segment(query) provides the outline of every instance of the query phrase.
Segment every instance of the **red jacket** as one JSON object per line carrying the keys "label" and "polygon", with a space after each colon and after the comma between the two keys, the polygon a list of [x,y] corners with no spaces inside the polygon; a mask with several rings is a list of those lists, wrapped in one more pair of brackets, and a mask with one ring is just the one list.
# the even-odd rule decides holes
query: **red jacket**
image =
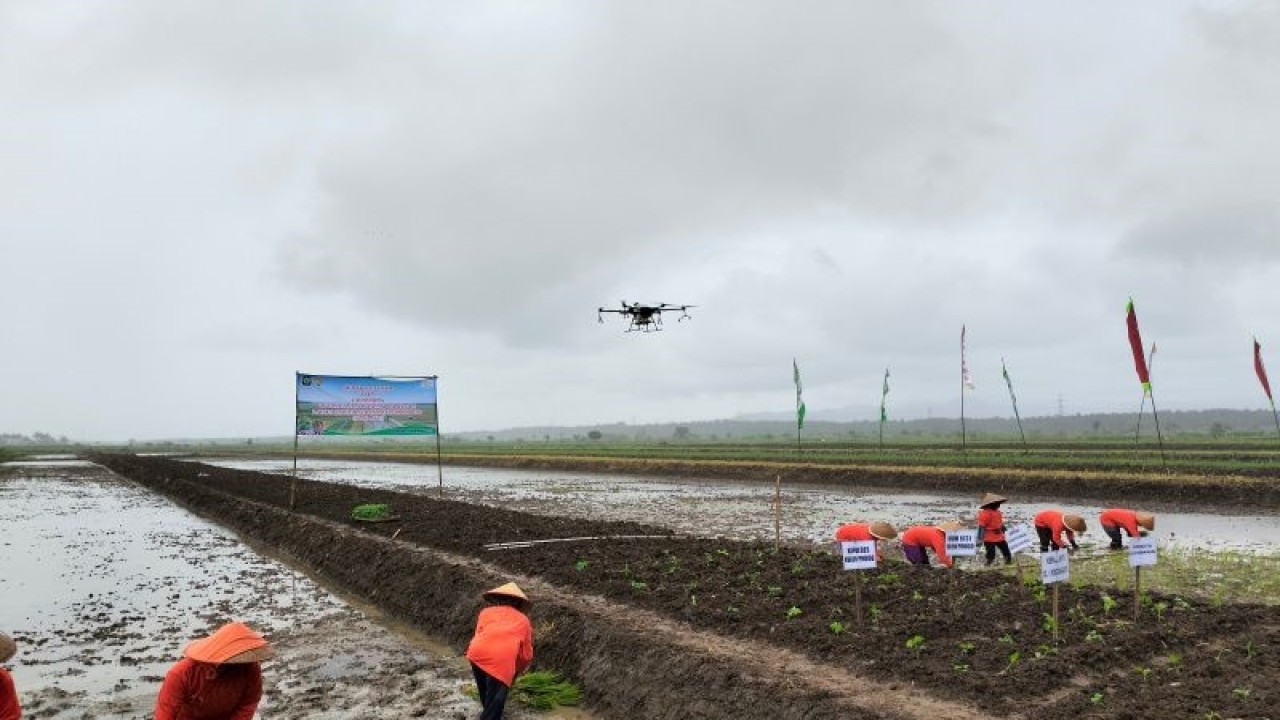
{"label": "red jacket", "polygon": [[7,670],[0,668],[0,720],[21,720],[21,711],[15,687],[11,676]]}
{"label": "red jacket", "polygon": [[[1074,546],[1075,533],[1063,524],[1064,513],[1059,510],[1046,510],[1034,515],[1034,526],[1050,529],[1052,542],[1060,547],[1070,545]],[[1062,536],[1064,532],[1068,541],[1064,542]]]}
{"label": "red jacket", "polygon": [[977,525],[982,531],[982,542],[987,543],[997,543],[1005,540],[1004,522],[1002,512],[997,509],[989,509],[984,508],[977,511]]}
{"label": "red jacket", "polygon": [[901,541],[904,546],[932,547],[939,561],[945,566],[949,568],[953,566],[953,562],[946,552],[946,545],[945,532],[937,527],[929,526],[915,526],[908,529],[901,534]]}
{"label": "red jacket", "polygon": [[512,606],[496,605],[482,609],[478,616],[476,630],[466,652],[467,659],[489,675],[509,686],[514,682],[515,677],[529,667],[533,658],[532,627],[527,615]]}
{"label": "red jacket", "polygon": [[1106,509],[1100,514],[1099,518],[1100,524],[1104,526],[1119,527],[1124,529],[1130,537],[1138,537],[1140,533],[1136,512],[1132,510],[1120,509]]}
{"label": "red jacket", "polygon": [[184,658],[169,669],[162,685],[155,710],[155,720],[252,720],[262,694],[261,668],[259,663],[213,665]]}

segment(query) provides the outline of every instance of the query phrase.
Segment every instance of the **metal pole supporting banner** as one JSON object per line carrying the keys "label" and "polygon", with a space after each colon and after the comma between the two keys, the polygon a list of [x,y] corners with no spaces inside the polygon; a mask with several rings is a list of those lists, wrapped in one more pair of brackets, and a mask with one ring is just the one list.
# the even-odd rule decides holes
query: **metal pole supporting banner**
{"label": "metal pole supporting banner", "polygon": [[437,376],[430,376],[433,381],[437,381],[436,388],[436,402],[435,409],[436,413],[435,426],[436,446],[438,479],[438,492],[439,496],[443,497],[443,483],[440,423],[439,394],[438,380]]}
{"label": "metal pole supporting banner", "polygon": [[298,459],[298,416],[297,412],[298,402],[298,379],[296,371],[295,374],[295,421],[293,427],[293,469],[290,484],[289,508],[292,513],[296,506],[296,489],[298,470],[297,471]]}

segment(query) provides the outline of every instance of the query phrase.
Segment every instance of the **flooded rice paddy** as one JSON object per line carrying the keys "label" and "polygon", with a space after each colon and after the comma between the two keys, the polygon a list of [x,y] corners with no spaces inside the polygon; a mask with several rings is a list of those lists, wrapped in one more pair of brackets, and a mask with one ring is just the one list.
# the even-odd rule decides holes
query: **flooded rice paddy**
{"label": "flooded rice paddy", "polygon": [[[473,717],[479,706],[461,690],[471,684],[470,667],[457,653],[380,616],[375,610],[346,601],[280,561],[255,551],[232,533],[90,463],[59,457],[8,464],[0,468],[0,628],[16,638],[20,653],[5,664],[13,673],[26,718],[150,718],[162,678],[187,643],[230,620],[242,620],[265,634],[276,647],[278,657],[264,664],[265,693],[257,717],[312,720]],[[515,711],[513,717],[528,718],[534,715]]]}
{"label": "flooded rice paddy", "polygon": [[[576,472],[447,466],[443,468],[443,493],[448,498],[537,513],[653,523],[691,534],[773,540],[775,487],[750,482],[608,475]],[[785,540],[819,542],[830,540],[837,525],[854,520],[885,520],[901,527],[950,519],[973,521],[976,498],[961,494],[898,493],[881,489],[807,485],[781,488],[781,534]],[[1272,553],[1280,552],[1280,514],[1273,511],[1252,513],[1169,503],[1145,503],[1135,508],[1157,513],[1157,536],[1162,546]],[[436,493],[441,482],[435,466],[405,463],[299,459],[298,470],[300,477],[374,487]],[[1082,545],[1102,548],[1108,541],[1095,522],[1103,507],[1133,506],[1122,497],[1106,505],[1084,503],[1064,497],[1012,497],[1004,508],[1007,523],[1028,522],[1037,511],[1052,507],[1081,515],[1090,521],[1091,531],[1082,537]],[[223,467],[291,474],[292,460],[204,460]]]}

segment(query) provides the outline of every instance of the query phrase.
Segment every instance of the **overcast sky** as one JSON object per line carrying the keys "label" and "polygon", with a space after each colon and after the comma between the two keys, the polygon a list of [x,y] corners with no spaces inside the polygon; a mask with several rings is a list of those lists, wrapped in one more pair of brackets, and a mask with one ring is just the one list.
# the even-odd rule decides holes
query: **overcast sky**
{"label": "overcast sky", "polygon": [[[1006,358],[1025,415],[1137,409],[1141,395],[1124,329],[1125,300],[1134,297],[1145,341],[1159,345],[1152,373],[1160,409],[1268,407],[1251,367],[1254,334],[1276,376],[1280,366],[1280,2],[661,2],[247,2],[0,0],[0,432],[45,432],[86,440],[287,435],[293,423],[293,373],[438,374],[443,432],[535,425],[716,419],[793,407],[792,358],[799,360],[809,412],[873,418],[885,367],[891,368],[890,416],[957,415],[962,324],[976,388],[965,398],[970,415],[1010,414],[999,363]],[[697,305],[691,319],[644,336],[596,310],[623,300]]]}

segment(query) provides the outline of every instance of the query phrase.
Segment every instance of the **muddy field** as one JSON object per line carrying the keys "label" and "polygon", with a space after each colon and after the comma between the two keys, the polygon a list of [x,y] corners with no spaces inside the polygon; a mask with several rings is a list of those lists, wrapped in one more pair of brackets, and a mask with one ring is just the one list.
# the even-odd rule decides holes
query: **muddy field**
{"label": "muddy field", "polygon": [[[863,717],[1031,717],[1047,719],[1093,717],[1274,718],[1280,684],[1280,619],[1274,607],[1207,603],[1157,594],[1144,595],[1134,623],[1132,598],[1088,587],[1061,586],[1060,642],[1055,643],[1050,613],[1052,593],[1019,586],[999,573],[945,571],[896,565],[856,574],[840,571],[835,556],[807,544],[785,546],[671,535],[667,538],[540,544],[497,552],[484,549],[486,543],[587,536],[670,535],[668,529],[639,524],[541,516],[352,485],[299,481],[296,513],[287,516],[288,478],[163,460],[116,456],[101,459],[119,472],[191,503],[271,517],[314,518],[315,529],[263,529],[402,618],[426,626],[440,623],[438,604],[453,606],[439,587],[423,601],[390,574],[382,581],[375,570],[427,548],[534,582],[543,593],[560,598],[535,610],[535,624],[556,626],[539,657],[581,681],[588,698],[607,717],[785,717],[774,708],[780,695],[794,708],[786,717],[841,717],[856,708]],[[311,551],[289,535],[345,526],[342,545],[378,547],[375,562],[354,551]],[[600,668],[622,651],[600,642],[626,630],[627,617],[644,621],[628,650],[638,679],[618,683],[616,667]],[[347,518],[354,504],[388,501],[401,519],[395,523],[359,526]],[[608,631],[565,608],[598,604],[599,598],[617,618]],[[707,662],[689,660],[690,647],[703,647]],[[856,612],[855,582],[862,580],[862,613]],[[597,637],[573,630],[578,621]]]}
{"label": "muddy field", "polygon": [[188,641],[231,619],[241,619],[266,633],[279,653],[264,669],[265,693],[259,717],[299,720],[471,718],[478,705],[460,690],[471,680],[468,666],[456,651],[399,623],[366,603],[338,596],[275,558],[264,556],[231,532],[192,515],[158,495],[89,463],[54,459],[0,467],[0,628],[15,636],[21,651],[10,663],[27,719],[150,718],[161,679]]}

